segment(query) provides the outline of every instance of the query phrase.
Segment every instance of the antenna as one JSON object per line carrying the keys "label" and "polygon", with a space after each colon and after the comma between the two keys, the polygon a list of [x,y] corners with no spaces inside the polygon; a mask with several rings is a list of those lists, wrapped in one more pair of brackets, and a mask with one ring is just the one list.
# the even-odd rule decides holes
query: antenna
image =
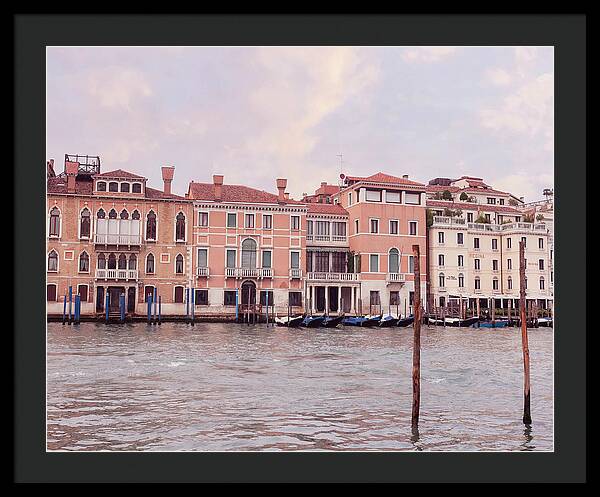
{"label": "antenna", "polygon": [[343,181],[344,177],[343,172],[343,155],[341,151],[340,153],[335,156],[339,157],[340,163],[340,178],[339,185],[341,188]]}

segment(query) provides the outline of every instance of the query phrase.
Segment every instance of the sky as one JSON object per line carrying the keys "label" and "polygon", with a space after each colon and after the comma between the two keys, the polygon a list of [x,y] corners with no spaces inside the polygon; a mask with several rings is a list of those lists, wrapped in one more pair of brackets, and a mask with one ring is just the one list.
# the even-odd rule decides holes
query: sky
{"label": "sky", "polygon": [[543,199],[542,189],[554,187],[554,47],[330,47],[47,47],[47,159],[55,158],[57,172],[63,171],[64,154],[100,155],[103,172],[120,168],[148,177],[150,186],[162,188],[161,165],[175,166],[174,193],[185,194],[189,181],[212,182],[212,174],[224,174],[226,184],[241,184],[276,193],[275,178],[288,178],[288,191],[294,199],[316,190],[322,181],[338,184],[340,173],[363,177],[380,171],[426,183],[434,177],[458,178],[463,175],[482,177],[488,184],[531,201]]}

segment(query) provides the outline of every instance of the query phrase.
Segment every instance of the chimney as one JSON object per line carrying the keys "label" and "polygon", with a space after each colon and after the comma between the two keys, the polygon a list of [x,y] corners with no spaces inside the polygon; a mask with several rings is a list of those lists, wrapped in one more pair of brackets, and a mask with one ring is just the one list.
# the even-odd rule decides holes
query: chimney
{"label": "chimney", "polygon": [[408,179],[409,175],[408,177],[408,174],[404,174],[402,177],[402,178],[407,179]]}
{"label": "chimney", "polygon": [[321,182],[321,187],[323,187],[327,185],[327,182]]}
{"label": "chimney", "polygon": [[285,194],[284,192],[284,197],[286,201],[289,200],[289,194],[287,191]]}
{"label": "chimney", "polygon": [[519,198],[523,203],[525,199],[524,196],[523,196],[519,197]]}
{"label": "chimney", "polygon": [[174,166],[164,166],[161,168],[162,172],[162,177],[164,185],[163,190],[165,194],[171,194],[171,184],[174,174]]}
{"label": "chimney", "polygon": [[54,159],[49,159],[51,160],[47,161],[47,177],[55,177],[56,175],[54,169]]}
{"label": "chimney", "polygon": [[287,179],[281,178],[276,179],[276,183],[278,191],[278,202],[281,203],[285,203],[285,195],[284,191],[287,185]]}
{"label": "chimney", "polygon": [[221,201],[222,199],[222,187],[224,179],[224,175],[213,175],[214,193],[216,202],[217,201]]}
{"label": "chimney", "polygon": [[78,172],[79,164],[78,162],[65,161],[65,173],[67,176],[67,193],[75,193],[76,177]]}

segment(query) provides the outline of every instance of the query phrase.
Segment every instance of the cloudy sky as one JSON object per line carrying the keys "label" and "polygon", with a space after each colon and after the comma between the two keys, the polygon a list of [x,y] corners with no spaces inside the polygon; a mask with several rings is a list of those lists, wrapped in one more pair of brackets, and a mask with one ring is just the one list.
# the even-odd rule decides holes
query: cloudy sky
{"label": "cloudy sky", "polygon": [[366,175],[381,171],[425,182],[435,177],[458,177],[465,174],[483,177],[490,184],[532,201],[542,198],[542,188],[553,187],[554,62],[551,47],[84,47],[52,47],[47,49],[47,157],[55,159],[61,172],[64,153],[100,155],[103,171],[120,168],[147,176],[154,187],[162,188],[160,165],[175,165],[174,192],[184,194],[189,181],[210,182],[214,173],[225,174],[225,183],[236,183],[276,192],[275,177],[288,177],[288,190],[295,198],[318,187],[321,181],[337,182],[340,173],[340,153],[344,154],[341,170],[349,175]]}

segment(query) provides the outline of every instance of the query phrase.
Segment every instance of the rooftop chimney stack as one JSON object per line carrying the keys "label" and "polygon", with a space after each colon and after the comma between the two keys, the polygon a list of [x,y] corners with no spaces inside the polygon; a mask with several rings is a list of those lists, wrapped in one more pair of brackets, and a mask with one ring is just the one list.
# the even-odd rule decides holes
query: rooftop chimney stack
{"label": "rooftop chimney stack", "polygon": [[164,185],[163,190],[165,194],[171,194],[171,183],[173,179],[174,175],[174,166],[164,166],[161,168],[162,172],[162,177]]}
{"label": "rooftop chimney stack", "polygon": [[67,193],[75,193],[76,177],[78,173],[79,166],[78,162],[65,161],[65,173],[67,177]]}
{"label": "rooftop chimney stack", "polygon": [[216,202],[217,201],[221,201],[222,199],[222,187],[224,179],[224,175],[213,175],[214,193]]}
{"label": "rooftop chimney stack", "polygon": [[409,175],[408,177],[408,174],[404,174],[402,177],[402,178],[407,179],[408,179]]}
{"label": "rooftop chimney stack", "polygon": [[285,189],[287,185],[287,179],[282,178],[278,178],[276,181],[278,192],[278,202],[281,203],[285,203],[286,200],[285,195]]}

